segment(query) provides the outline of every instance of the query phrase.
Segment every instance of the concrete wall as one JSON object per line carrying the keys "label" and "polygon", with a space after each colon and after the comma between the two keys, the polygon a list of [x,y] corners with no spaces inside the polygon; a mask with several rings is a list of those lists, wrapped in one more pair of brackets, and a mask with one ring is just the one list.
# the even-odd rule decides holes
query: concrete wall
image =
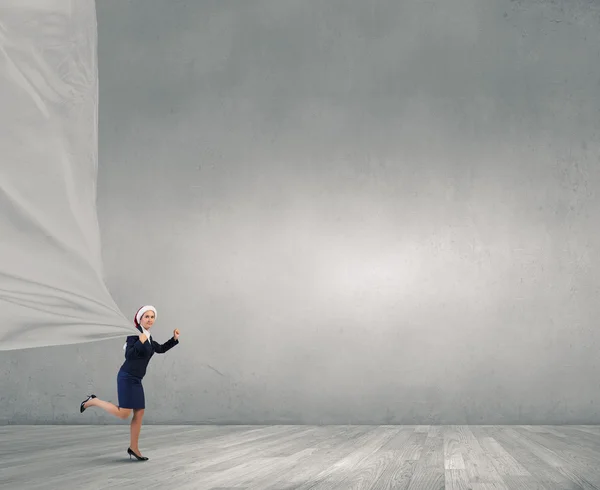
{"label": "concrete wall", "polygon": [[[131,317],[138,306],[149,302],[158,308],[155,338],[166,341],[175,327],[181,329],[181,344],[167,355],[154,357],[146,379],[147,423],[600,423],[598,292],[600,149],[600,10],[593,2],[439,0],[383,1],[198,2],[99,0],[100,138],[99,211],[107,282],[120,308]],[[78,403],[89,390],[116,402],[116,374],[123,357],[121,340],[85,345],[3,353],[0,357],[0,423],[121,423],[95,409],[79,415]]]}

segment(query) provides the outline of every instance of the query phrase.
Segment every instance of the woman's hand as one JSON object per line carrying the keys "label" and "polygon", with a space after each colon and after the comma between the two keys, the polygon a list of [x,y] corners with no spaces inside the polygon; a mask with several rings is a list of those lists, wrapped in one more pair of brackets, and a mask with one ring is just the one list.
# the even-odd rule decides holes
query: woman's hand
{"label": "woman's hand", "polygon": [[175,329],[173,332],[173,338],[176,340],[178,340],[180,333],[178,329]]}
{"label": "woman's hand", "polygon": [[147,339],[146,335],[144,334],[140,334],[139,337],[140,342],[144,343]]}

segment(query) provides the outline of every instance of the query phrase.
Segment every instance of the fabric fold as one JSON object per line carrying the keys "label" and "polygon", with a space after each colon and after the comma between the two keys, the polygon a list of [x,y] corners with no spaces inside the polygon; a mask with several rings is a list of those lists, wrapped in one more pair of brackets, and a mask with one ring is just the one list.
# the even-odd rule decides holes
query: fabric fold
{"label": "fabric fold", "polygon": [[94,0],[5,0],[0,5],[0,125],[3,129],[0,135],[0,350],[71,344],[121,337],[135,330],[132,324],[119,310],[104,282],[99,225],[96,208],[96,195],[98,152],[98,80],[96,12]]}

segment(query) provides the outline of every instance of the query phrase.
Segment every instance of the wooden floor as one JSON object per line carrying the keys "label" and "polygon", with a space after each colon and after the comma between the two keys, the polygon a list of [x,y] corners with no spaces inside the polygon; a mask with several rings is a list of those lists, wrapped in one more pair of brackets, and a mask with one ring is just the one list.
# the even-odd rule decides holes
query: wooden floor
{"label": "wooden floor", "polygon": [[495,489],[600,489],[600,426],[143,426],[139,447],[150,460],[146,462],[130,461],[126,451],[129,441],[128,425],[109,426],[0,426],[0,489],[103,489],[114,488],[159,489],[303,489]]}

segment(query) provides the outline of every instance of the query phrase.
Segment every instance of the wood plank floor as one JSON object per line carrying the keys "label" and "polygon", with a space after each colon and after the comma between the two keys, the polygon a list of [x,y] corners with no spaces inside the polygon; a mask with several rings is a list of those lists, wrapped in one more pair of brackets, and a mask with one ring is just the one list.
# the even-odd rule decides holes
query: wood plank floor
{"label": "wood plank floor", "polygon": [[130,461],[126,451],[129,441],[129,427],[125,425],[105,426],[0,426],[0,489],[97,489],[120,488],[213,490],[234,489],[284,490],[333,489],[420,489],[427,490],[550,489],[600,489],[600,426],[227,426],[143,426],[140,441],[141,451],[150,458],[147,462]]}

